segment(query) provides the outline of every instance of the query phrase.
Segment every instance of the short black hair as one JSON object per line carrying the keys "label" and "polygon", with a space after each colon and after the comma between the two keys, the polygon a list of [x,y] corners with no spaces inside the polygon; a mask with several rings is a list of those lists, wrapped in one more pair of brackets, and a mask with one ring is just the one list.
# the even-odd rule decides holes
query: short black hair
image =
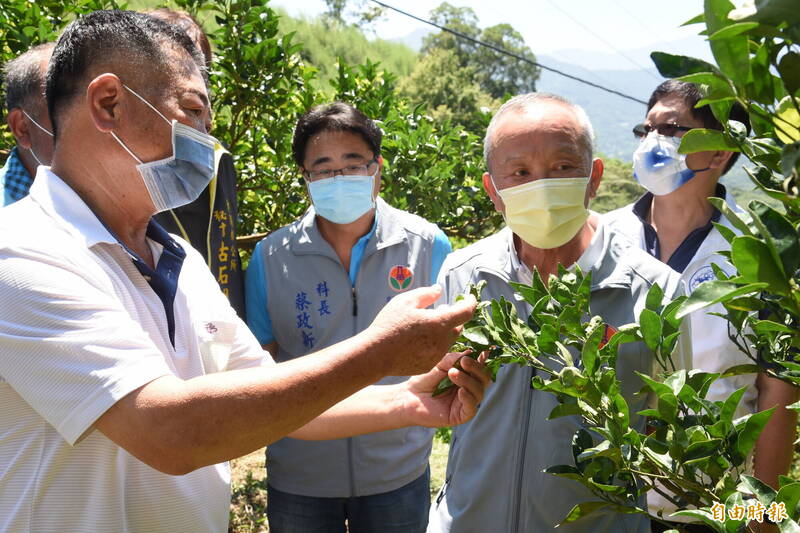
{"label": "short black hair", "polygon": [[[647,104],[647,113],[660,101],[669,97],[676,96],[681,98],[690,111],[693,117],[702,123],[704,127],[708,129],[723,130],[723,126],[714,115],[709,104],[699,107],[695,106],[705,96],[696,84],[673,79],[669,79],[661,83],[653,92]],[[750,133],[750,122],[746,110],[736,101],[732,107],[728,119],[741,122]],[[722,174],[726,174],[739,158],[740,152],[734,152]]]}
{"label": "short black hair", "polygon": [[292,145],[293,156],[298,166],[303,167],[307,143],[312,136],[323,131],[346,131],[360,135],[371,149],[375,157],[380,156],[382,137],[382,132],[375,122],[353,106],[343,102],[337,102],[330,104],[316,106],[312,108],[298,120],[294,133]]}
{"label": "short black hair", "polygon": [[43,100],[44,88],[44,73],[41,67],[41,63],[45,59],[49,60],[55,43],[50,42],[37,45],[15,58],[7,62],[3,67],[5,91],[5,107],[8,112],[16,108],[29,108],[38,104],[37,99]]}
{"label": "short black hair", "polygon": [[57,130],[58,112],[82,90],[87,82],[86,77],[93,66],[101,64],[117,64],[142,70],[144,74],[160,72],[170,72],[169,66],[170,62],[165,44],[186,51],[205,74],[204,59],[186,32],[155,17],[132,11],[120,10],[99,10],[77,19],[67,26],[56,43],[46,76],[45,93],[49,113],[55,134]]}

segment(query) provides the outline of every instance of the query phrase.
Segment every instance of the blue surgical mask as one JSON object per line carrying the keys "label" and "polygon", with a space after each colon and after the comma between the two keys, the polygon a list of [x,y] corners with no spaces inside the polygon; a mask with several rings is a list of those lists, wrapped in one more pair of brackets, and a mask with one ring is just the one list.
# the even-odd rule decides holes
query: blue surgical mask
{"label": "blue surgical mask", "polygon": [[213,178],[220,158],[226,152],[217,139],[175,120],[170,121],[146,100],[130,88],[123,84],[125,88],[145,103],[172,127],[172,137],[173,155],[165,159],[144,163],[112,132],[110,133],[120,144],[138,163],[137,168],[147,188],[157,212],[164,211],[188,204],[197,199]]}
{"label": "blue surgical mask", "polygon": [[676,190],[684,184],[694,178],[697,172],[704,171],[711,167],[695,170],[689,169],[686,163],[686,155],[677,151],[681,142],[679,138],[660,135],[652,131],[640,144],[633,156],[633,163],[634,175],[638,182],[649,191],[655,195],[666,195]]}
{"label": "blue surgical mask", "polygon": [[348,224],[356,220],[375,207],[375,201],[373,197],[374,181],[377,171],[372,176],[352,175],[341,175],[315,181],[307,182],[309,191],[316,214],[336,224]]}

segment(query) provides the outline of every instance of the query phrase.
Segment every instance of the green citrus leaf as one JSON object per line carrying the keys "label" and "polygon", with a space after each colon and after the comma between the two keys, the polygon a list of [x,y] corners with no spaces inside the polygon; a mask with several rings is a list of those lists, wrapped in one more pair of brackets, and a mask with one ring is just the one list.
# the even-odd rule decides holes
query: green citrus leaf
{"label": "green citrus leaf", "polygon": [[753,283],[742,285],[729,281],[713,280],[702,283],[698,286],[686,300],[679,310],[676,316],[681,318],[695,311],[712,305],[718,303],[722,303],[741,296],[755,294],[768,286],[768,283]]}
{"label": "green citrus leaf", "polygon": [[705,151],[732,151],[736,152],[740,151],[739,146],[724,132],[716,130],[700,128],[696,128],[689,131],[682,137],[679,149],[679,153],[684,154],[688,154]]}

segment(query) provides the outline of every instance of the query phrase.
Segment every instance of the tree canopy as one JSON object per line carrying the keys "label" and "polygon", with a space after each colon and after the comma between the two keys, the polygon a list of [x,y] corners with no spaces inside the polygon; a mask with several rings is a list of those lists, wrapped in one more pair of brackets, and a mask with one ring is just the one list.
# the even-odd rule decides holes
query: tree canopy
{"label": "tree canopy", "polygon": [[[422,53],[426,54],[438,49],[449,50],[456,56],[461,67],[471,69],[473,79],[481,89],[494,98],[502,98],[506,96],[535,91],[540,69],[536,66],[459,37],[447,31],[441,31],[426,37],[423,44]],[[466,36],[495,46],[532,61],[536,58],[519,33],[508,23],[499,24],[480,30],[477,16],[471,8],[454,6],[446,2],[431,11],[430,17],[433,22]]]}

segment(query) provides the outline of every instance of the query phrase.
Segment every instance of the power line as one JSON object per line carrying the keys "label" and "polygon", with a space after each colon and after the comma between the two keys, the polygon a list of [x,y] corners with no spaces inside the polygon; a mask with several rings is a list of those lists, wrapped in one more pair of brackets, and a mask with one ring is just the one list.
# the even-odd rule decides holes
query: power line
{"label": "power line", "polygon": [[542,64],[520,55],[469,36],[457,31],[419,17],[377,0],[368,0],[381,6],[421,22],[435,27],[441,30],[452,34],[460,38],[465,39],[478,45],[486,47],[499,53],[538,67],[573,80],[636,102],[644,105],[648,105],[646,101],[637,98],[578,77],[548,66]]}
{"label": "power line", "polygon": [[[615,84],[602,76],[598,74],[598,72],[589,70],[582,66],[578,65],[571,65],[574,67],[583,75],[594,79],[595,83],[600,83],[607,87],[611,88],[616,87]],[[501,15],[498,9],[491,2],[481,7],[489,10],[500,19],[505,15]],[[552,51],[546,54],[556,60],[560,60],[565,63],[569,63],[569,60],[559,56],[558,51]]]}
{"label": "power line", "polygon": [[589,27],[574,17],[568,12],[551,0],[546,0],[549,4],[558,10],[567,17],[597,39],[613,50],[618,54],[649,75],[659,81],[662,81],[656,75],[633,59],[612,45],[612,44],[596,33]]}
{"label": "power line", "polygon": [[642,28],[651,35],[656,37],[659,44],[669,44],[668,42],[660,32],[655,30],[647,23],[643,21],[624,6],[621,4],[619,0],[613,0],[615,4],[631,18],[635,22]]}

